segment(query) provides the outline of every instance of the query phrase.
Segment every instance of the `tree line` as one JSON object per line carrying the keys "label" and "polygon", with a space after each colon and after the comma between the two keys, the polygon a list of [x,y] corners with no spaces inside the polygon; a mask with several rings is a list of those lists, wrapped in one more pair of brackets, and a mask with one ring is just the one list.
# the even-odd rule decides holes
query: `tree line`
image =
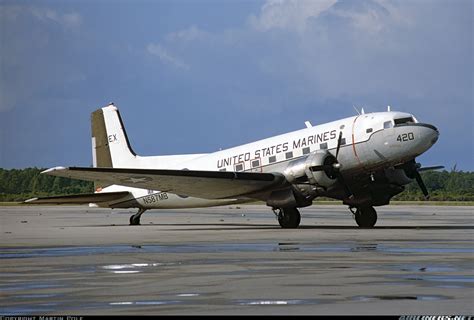
{"label": "tree line", "polygon": [[8,170],[0,169],[0,202],[13,201],[22,201],[34,197],[40,197],[58,195],[71,194],[90,193],[94,191],[94,187],[93,182],[84,181],[67,178],[57,177],[39,173],[46,169],[36,168],[14,169]]}
{"label": "tree line", "polygon": [[[11,170],[0,169],[0,202],[11,201],[22,201],[34,197],[73,194],[90,193],[94,191],[94,187],[92,182],[52,176],[39,173],[46,169],[36,168],[27,168],[25,169],[9,169]],[[474,172],[453,171],[429,171],[420,173],[430,193],[430,200],[435,201],[474,201]],[[406,186],[406,190],[392,199],[394,200],[424,200],[423,194],[415,181]]]}

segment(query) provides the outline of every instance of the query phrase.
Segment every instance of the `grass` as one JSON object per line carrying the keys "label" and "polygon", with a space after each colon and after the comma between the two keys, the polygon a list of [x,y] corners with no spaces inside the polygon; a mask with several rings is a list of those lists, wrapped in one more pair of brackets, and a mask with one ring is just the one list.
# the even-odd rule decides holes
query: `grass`
{"label": "grass", "polygon": [[20,202],[0,202],[0,206],[20,206],[25,205],[24,203]]}

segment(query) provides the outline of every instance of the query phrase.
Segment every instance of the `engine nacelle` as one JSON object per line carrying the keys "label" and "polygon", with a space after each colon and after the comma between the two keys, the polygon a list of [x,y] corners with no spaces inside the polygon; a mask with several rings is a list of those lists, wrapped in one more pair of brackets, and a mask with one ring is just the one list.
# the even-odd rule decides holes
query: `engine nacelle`
{"label": "engine nacelle", "polygon": [[399,169],[389,168],[384,170],[385,175],[387,179],[390,183],[393,183],[399,185],[404,185],[408,184],[413,181],[413,178],[407,175],[405,170],[403,169]]}
{"label": "engine nacelle", "polygon": [[288,181],[293,184],[305,183],[326,188],[332,185],[336,182],[336,177],[334,174],[333,170],[310,171],[310,168],[314,166],[325,165],[332,165],[338,161],[328,151],[317,151],[304,158],[301,158],[290,162],[283,173]]}

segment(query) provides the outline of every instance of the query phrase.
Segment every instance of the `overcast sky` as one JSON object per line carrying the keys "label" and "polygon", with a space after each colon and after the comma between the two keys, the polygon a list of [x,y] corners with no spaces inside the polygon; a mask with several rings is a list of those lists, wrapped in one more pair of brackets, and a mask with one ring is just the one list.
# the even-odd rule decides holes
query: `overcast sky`
{"label": "overcast sky", "polygon": [[0,167],[9,168],[68,166],[87,166],[91,165],[90,112],[112,101],[120,108],[134,150],[139,154],[148,155],[210,152],[303,128],[305,119],[317,124],[355,115],[353,105],[364,106],[365,112],[384,111],[389,104],[395,110],[413,113],[421,121],[437,125],[441,134],[437,144],[417,160],[424,165],[445,165],[449,171],[456,163],[458,169],[474,171],[473,96],[473,2],[469,0],[438,1],[408,0],[399,1],[377,0],[347,1],[326,0],[296,1],[175,1],[36,1],[1,1],[0,6]]}

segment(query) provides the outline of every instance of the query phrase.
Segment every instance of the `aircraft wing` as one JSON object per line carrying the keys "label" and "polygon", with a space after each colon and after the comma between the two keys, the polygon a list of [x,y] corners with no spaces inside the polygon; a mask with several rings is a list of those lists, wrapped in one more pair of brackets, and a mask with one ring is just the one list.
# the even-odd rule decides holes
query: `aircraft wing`
{"label": "aircraft wing", "polygon": [[61,196],[42,197],[29,199],[24,201],[25,203],[32,204],[79,204],[96,203],[112,201],[120,199],[129,195],[130,193],[127,191],[122,191],[120,192],[109,192],[99,193],[81,194]]}
{"label": "aircraft wing", "polygon": [[156,190],[194,197],[209,199],[215,199],[234,198],[240,196],[252,197],[248,195],[276,188],[286,185],[287,181],[283,175],[276,173],[236,172],[182,170],[148,169],[72,167],[67,168],[63,167],[55,167],[42,172],[51,175],[65,177],[76,179],[92,181],[100,181],[106,183],[146,189]]}

